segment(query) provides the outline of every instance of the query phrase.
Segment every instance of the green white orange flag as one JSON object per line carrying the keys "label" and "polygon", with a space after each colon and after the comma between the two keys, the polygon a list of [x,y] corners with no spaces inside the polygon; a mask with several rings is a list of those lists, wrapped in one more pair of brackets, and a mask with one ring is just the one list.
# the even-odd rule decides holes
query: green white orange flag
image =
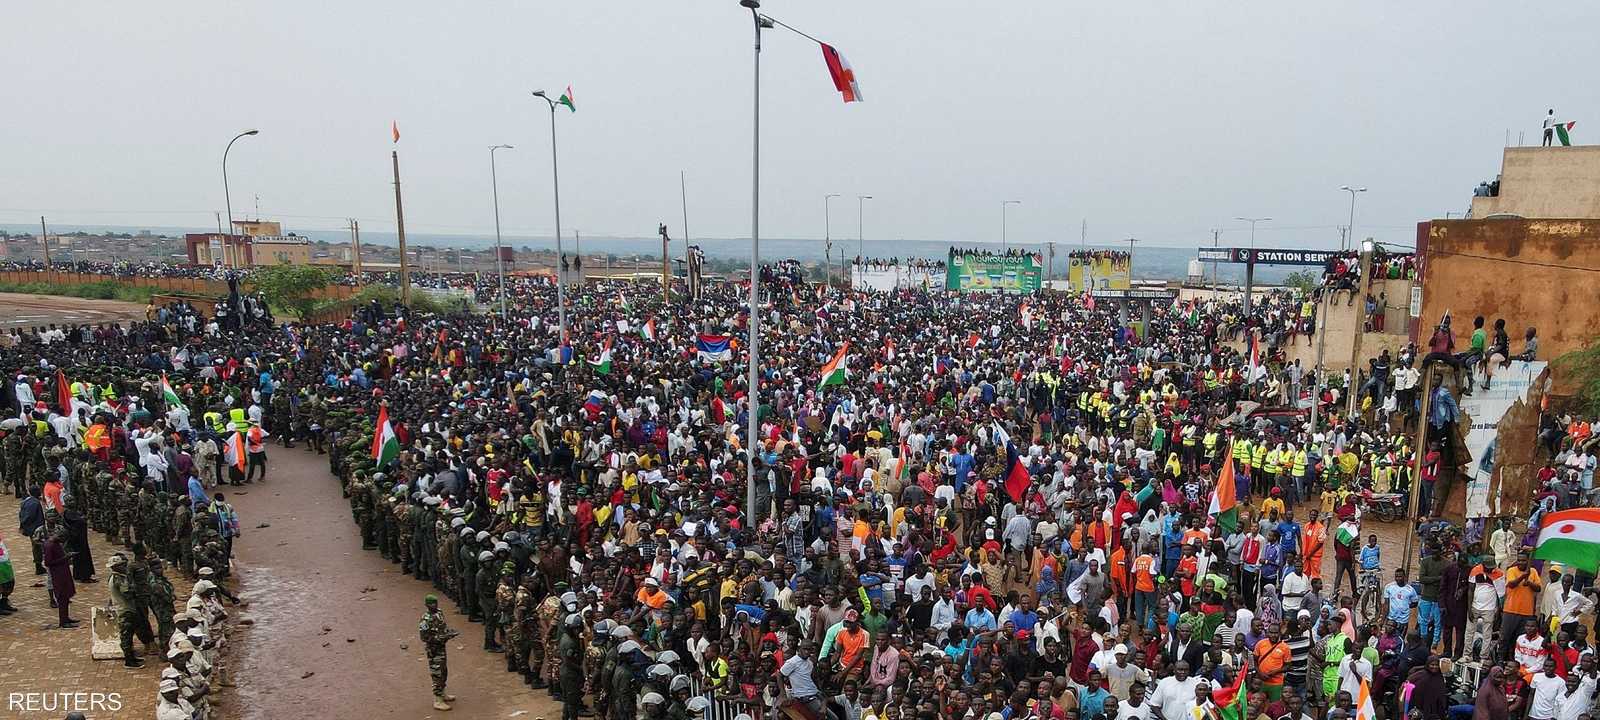
{"label": "green white orange flag", "polygon": [[1600,508],[1577,508],[1547,513],[1543,516],[1533,555],[1537,559],[1560,563],[1593,574],[1600,565]]}
{"label": "green white orange flag", "polygon": [[609,375],[612,370],[612,355],[611,342],[609,339],[596,359],[590,360],[589,365],[594,372],[604,375]]}
{"label": "green white orange flag", "polygon": [[170,406],[181,405],[182,403],[181,399],[170,384],[165,372],[163,372],[161,378],[161,389],[164,401]]}
{"label": "green white orange flag", "polygon": [[831,385],[844,384],[846,377],[845,359],[849,349],[849,342],[845,341],[830,361],[823,366],[820,372],[819,390]]}
{"label": "green white orange flag", "polygon": [[652,317],[640,326],[640,334],[645,340],[652,341],[656,339],[655,319]]}
{"label": "green white orange flag", "polygon": [[575,107],[572,90],[570,84],[557,101],[557,104],[566,105],[569,109],[569,111],[575,112]]}
{"label": "green white orange flag", "polygon": [[1236,482],[1231,450],[1231,446],[1223,462],[1222,469],[1217,478],[1210,502],[1209,513],[1214,519],[1220,531],[1226,534],[1234,532],[1238,527],[1238,513],[1236,505]]}
{"label": "green white orange flag", "polygon": [[1562,146],[1571,146],[1569,132],[1576,123],[1572,121],[1562,123],[1558,123],[1554,126],[1556,134]]}
{"label": "green white orange flag", "polygon": [[381,468],[398,457],[400,450],[400,443],[392,425],[389,420],[386,405],[380,409],[371,450],[371,455],[376,465]]}

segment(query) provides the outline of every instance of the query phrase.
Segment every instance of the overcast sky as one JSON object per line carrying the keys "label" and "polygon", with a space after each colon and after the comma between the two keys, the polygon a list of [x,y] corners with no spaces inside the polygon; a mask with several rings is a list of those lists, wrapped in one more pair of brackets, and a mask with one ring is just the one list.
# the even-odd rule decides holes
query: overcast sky
{"label": "overcast sky", "polygon": [[[866,236],[965,242],[999,241],[1001,200],[1013,199],[1008,232],[1012,242],[1076,241],[1086,218],[1091,243],[1135,236],[1162,247],[1210,244],[1210,228],[1225,228],[1224,245],[1249,241],[1239,215],[1273,216],[1257,230],[1262,246],[1329,246],[1349,212],[1344,183],[1370,187],[1357,205],[1357,235],[1410,243],[1416,221],[1466,209],[1474,184],[1497,173],[1506,131],[1534,143],[1546,107],[1573,121],[1577,143],[1600,136],[1590,71],[1600,66],[1600,5],[1485,2],[1039,2],[768,0],[762,10],[835,45],[855,67],[866,102],[842,104],[815,43],[781,29],[767,32],[762,71],[762,236],[821,237],[824,193],[834,192],[834,235],[854,237],[858,194],[867,194]],[[352,215],[370,230],[393,230],[389,126],[398,121],[408,231],[437,233],[492,233],[488,145],[515,144],[498,158],[503,222],[508,235],[552,233],[549,113],[529,90],[573,88],[579,111],[558,113],[563,227],[590,235],[651,236],[660,220],[680,234],[679,170],[687,174],[690,231],[696,237],[747,237],[750,229],[751,22],[734,0],[431,3],[358,1],[134,2],[9,2],[0,14],[0,45],[6,56],[4,121],[0,121],[0,223],[30,223],[42,212],[58,223],[209,227],[224,204],[219,164],[223,146],[240,129],[262,130],[236,144],[229,160],[235,213],[281,218],[289,230],[333,228]]]}

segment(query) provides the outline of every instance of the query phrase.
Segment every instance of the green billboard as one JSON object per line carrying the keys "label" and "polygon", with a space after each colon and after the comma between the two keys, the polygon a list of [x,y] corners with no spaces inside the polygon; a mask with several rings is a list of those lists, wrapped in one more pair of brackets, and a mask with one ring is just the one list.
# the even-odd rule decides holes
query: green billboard
{"label": "green billboard", "polygon": [[1041,289],[1042,261],[1037,254],[996,254],[951,249],[947,264],[946,290],[966,292],[1001,292],[1032,293]]}

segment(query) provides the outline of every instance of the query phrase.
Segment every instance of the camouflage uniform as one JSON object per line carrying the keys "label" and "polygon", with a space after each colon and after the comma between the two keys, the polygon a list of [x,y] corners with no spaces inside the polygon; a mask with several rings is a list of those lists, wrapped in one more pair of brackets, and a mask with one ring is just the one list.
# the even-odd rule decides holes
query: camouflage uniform
{"label": "camouflage uniform", "polygon": [[508,633],[507,661],[509,671],[522,673],[526,682],[531,685],[538,686],[529,670],[529,652],[533,643],[536,606],[531,588],[524,585],[517,589],[513,599],[512,620]]}
{"label": "camouflage uniform", "polygon": [[395,560],[399,562],[402,569],[402,573],[409,574],[412,568],[411,545],[413,525],[410,519],[411,511],[411,503],[402,501],[397,498],[392,514],[395,526],[396,552]]}
{"label": "camouflage uniform", "polygon": [[446,651],[447,642],[460,634],[448,627],[442,614],[435,609],[425,613],[419,624],[419,634],[424,646],[434,697],[443,700],[446,696],[445,690],[448,674]]}
{"label": "camouflage uniform", "polygon": [[559,683],[560,675],[560,659],[558,649],[558,643],[562,633],[562,610],[559,597],[551,595],[541,604],[538,619],[542,650],[543,666],[540,676],[547,682],[553,684]]}

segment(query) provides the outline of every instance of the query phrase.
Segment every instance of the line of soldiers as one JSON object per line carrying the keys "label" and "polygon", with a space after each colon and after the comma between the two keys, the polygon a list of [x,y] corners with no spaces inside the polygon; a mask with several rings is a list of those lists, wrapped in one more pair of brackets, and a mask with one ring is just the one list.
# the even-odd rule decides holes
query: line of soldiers
{"label": "line of soldiers", "polygon": [[[571,716],[592,714],[583,697],[592,695],[602,713],[613,696],[625,696],[630,720],[638,686],[619,687],[612,679],[619,642],[629,630],[624,626],[613,636],[606,620],[589,629],[577,612],[579,600],[564,578],[552,580],[537,561],[552,554],[551,535],[508,531],[501,542],[491,544],[488,529],[495,521],[471,506],[444,510],[436,496],[408,491],[374,468],[369,451],[370,423],[337,411],[328,418],[330,468],[340,479],[366,549],[374,549],[417,579],[431,583],[438,595],[454,601],[459,612],[484,626],[483,649],[505,655],[507,672],[521,674],[528,687],[545,690],[571,708]],[[439,673],[434,674],[436,706],[446,703]],[[431,667],[445,667],[440,643],[438,659],[425,641]],[[443,623],[432,612],[424,617],[423,630]],[[542,516],[543,506],[523,507],[524,512]]]}
{"label": "line of soldiers", "polygon": [[[172,634],[175,598],[172,583],[164,574],[167,566],[178,568],[187,578],[213,578],[215,583],[229,575],[229,561],[217,519],[208,506],[193,508],[186,495],[153,490],[153,485],[140,479],[120,457],[100,458],[83,447],[70,449],[54,435],[29,432],[29,424],[8,431],[0,442],[0,466],[6,470],[6,487],[21,481],[37,497],[41,482],[66,476],[60,511],[52,507],[44,513],[45,523],[33,532],[32,540],[40,542],[66,527],[63,512],[86,519],[90,531],[103,533],[109,542],[127,547],[131,557],[118,553],[110,578],[110,593],[117,612],[124,666],[135,668],[144,666],[132,640],[139,639],[146,654],[159,651],[159,642]],[[238,600],[219,587],[224,596]]]}

